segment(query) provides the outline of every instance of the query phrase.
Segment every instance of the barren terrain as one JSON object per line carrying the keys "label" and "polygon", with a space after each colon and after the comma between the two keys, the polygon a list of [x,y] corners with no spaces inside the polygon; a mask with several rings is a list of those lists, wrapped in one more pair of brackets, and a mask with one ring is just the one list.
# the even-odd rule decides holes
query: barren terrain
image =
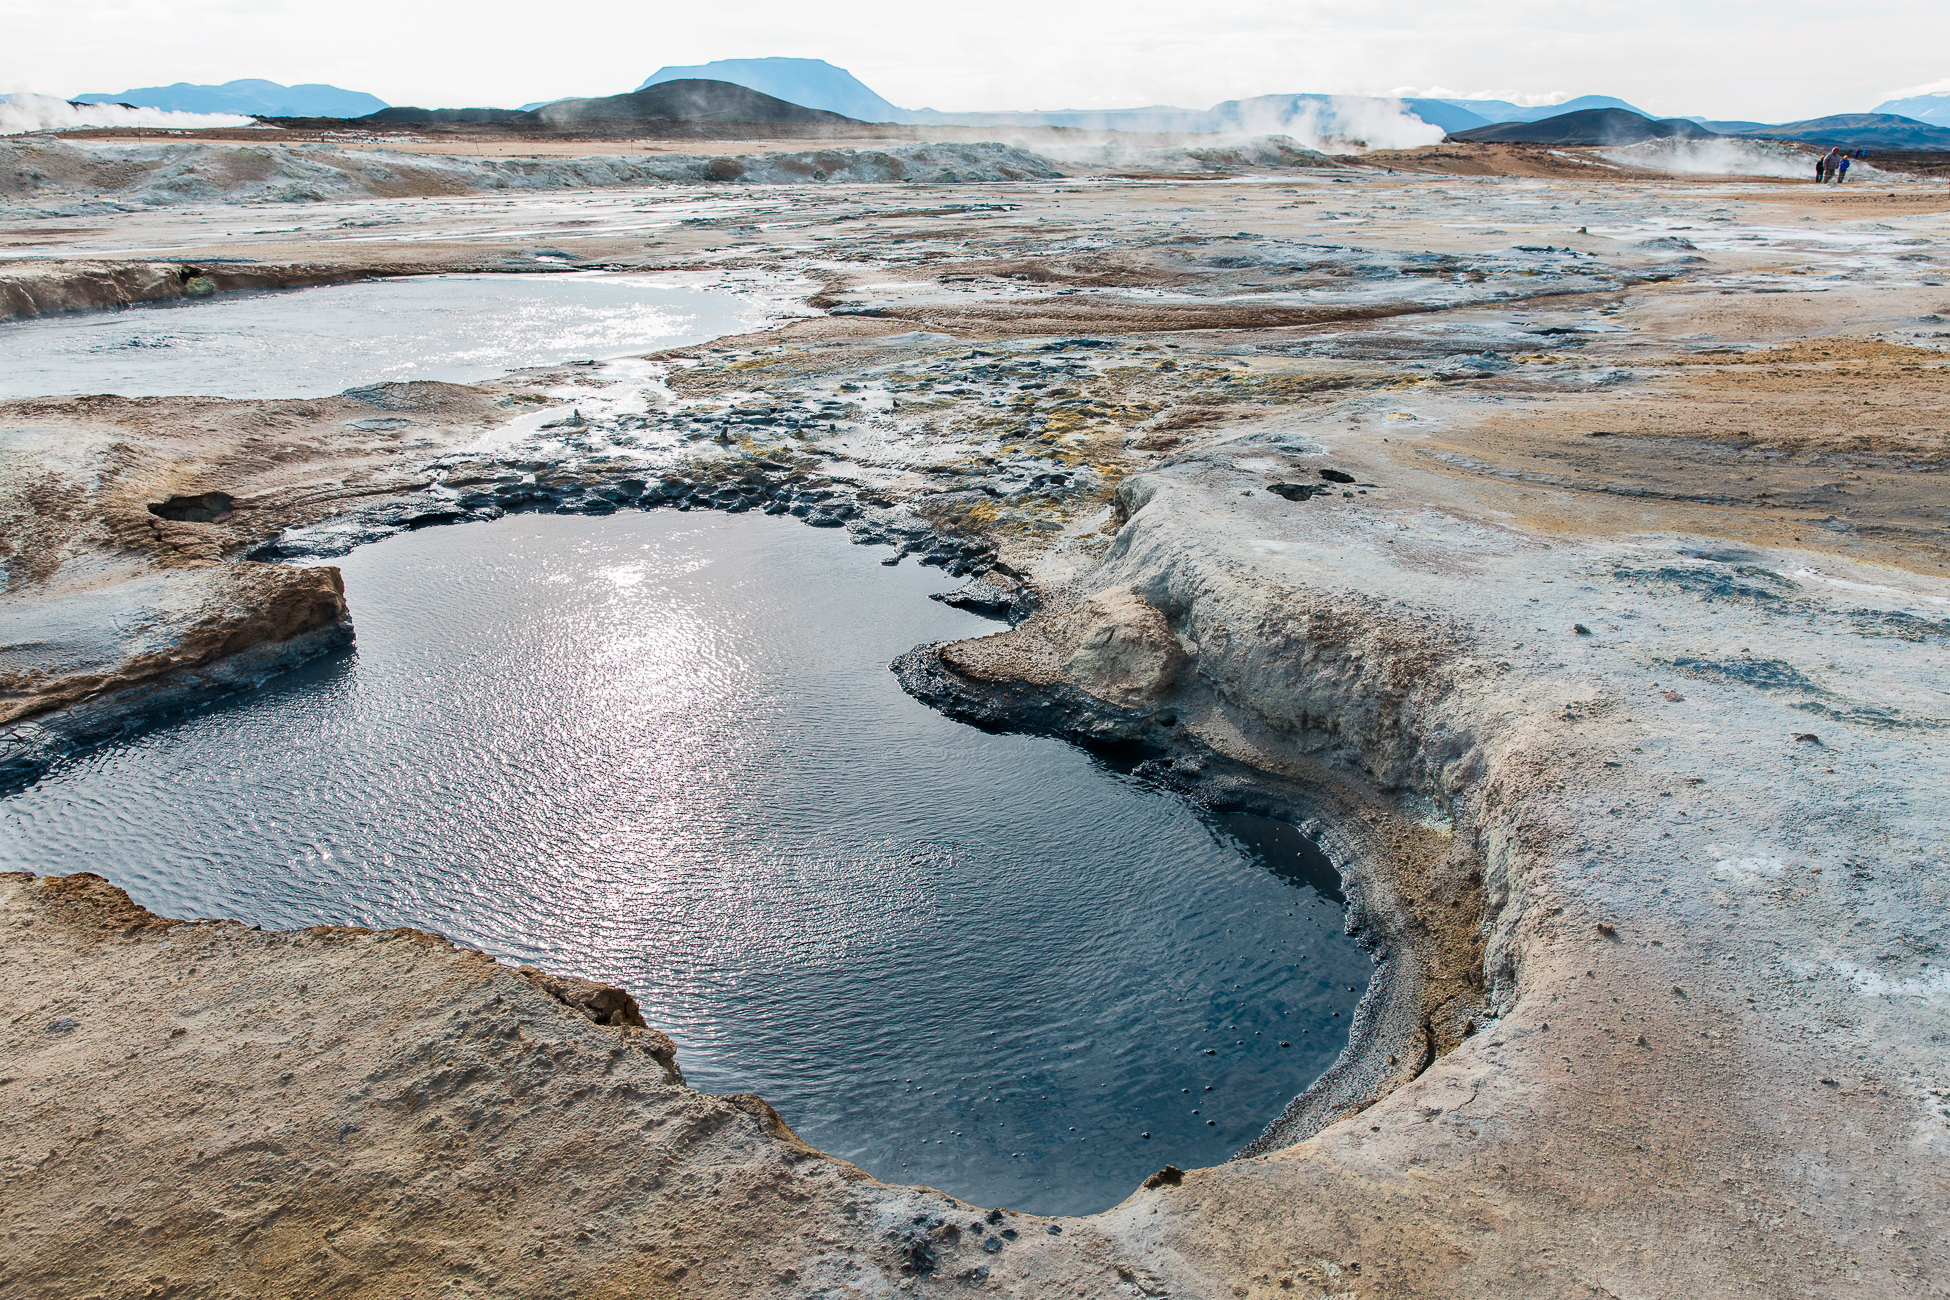
{"label": "barren terrain", "polygon": [[1341,866],[1378,970],[1345,1058],[1238,1161],[1161,1175],[1104,1216],[1048,1223],[877,1182],[800,1144],[762,1102],[693,1093],[630,1007],[413,933],[271,932],[155,919],[97,880],[9,877],[0,890],[9,939],[5,1295],[879,1295],[895,1290],[1074,1296],[1930,1296],[1950,1291],[1950,1072],[1944,1064],[1949,696],[1950,204],[1939,187],[1593,177],[1575,160],[1444,174],[1373,156],[1362,165],[947,184],[705,184],[117,210],[70,198],[6,212],[0,287],[51,310],[198,270],[216,291],[430,270],[609,268],[700,273],[777,302],[778,328],[625,366],[540,369],[477,385],[391,385],[320,400],[57,398],[0,403],[4,761],[19,780],[152,705],[233,687],[341,642],[359,614],[279,560],[324,558],[386,533],[531,509],[597,512],[664,505],[789,512],[954,569],[1010,623],[992,639],[916,650],[897,665],[910,691],[962,718],[1144,747],[1151,775],[1214,803],[1300,815]]}

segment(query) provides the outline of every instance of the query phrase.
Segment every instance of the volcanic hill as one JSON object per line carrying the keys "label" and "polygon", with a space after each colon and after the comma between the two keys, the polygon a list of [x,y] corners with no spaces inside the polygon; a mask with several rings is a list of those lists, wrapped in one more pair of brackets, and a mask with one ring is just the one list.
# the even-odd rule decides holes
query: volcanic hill
{"label": "volcanic hill", "polygon": [[1450,140],[1477,143],[1527,143],[1566,146],[1607,146],[1635,144],[1658,139],[1715,139],[1717,134],[1685,119],[1652,119],[1624,109],[1606,108],[1572,112],[1531,122],[1508,122],[1451,133]]}

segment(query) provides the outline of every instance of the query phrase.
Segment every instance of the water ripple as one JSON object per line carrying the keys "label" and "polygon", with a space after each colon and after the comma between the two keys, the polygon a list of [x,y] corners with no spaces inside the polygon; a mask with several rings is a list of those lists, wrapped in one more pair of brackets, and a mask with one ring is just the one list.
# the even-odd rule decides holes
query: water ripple
{"label": "water ripple", "polygon": [[535,516],[395,536],[343,561],[359,632],[358,650],[75,760],[0,805],[0,865],[45,871],[100,870],[164,914],[235,917],[270,926],[334,923],[431,928],[499,955],[623,984],[676,1043],[695,1086],[765,1095],[806,1139],[889,1180],[929,1183],[977,1201],[1051,1213],[1104,1209],[1167,1161],[1185,1168],[1224,1160],[1334,1059],[1370,966],[1344,937],[1331,873],[1295,830],[1250,817],[1211,817],[1075,748],[1042,738],[990,735],[945,719],[904,696],[885,664],[914,643],[990,631],[993,625],[923,598],[943,581],[936,571],[889,568],[842,536],[759,515],[621,514],[602,519]]}

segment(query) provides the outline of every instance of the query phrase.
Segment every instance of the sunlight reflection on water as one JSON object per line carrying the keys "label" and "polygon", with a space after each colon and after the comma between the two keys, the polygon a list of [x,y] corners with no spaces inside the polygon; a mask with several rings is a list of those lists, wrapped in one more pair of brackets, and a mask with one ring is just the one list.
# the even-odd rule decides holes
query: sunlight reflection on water
{"label": "sunlight reflection on water", "polygon": [[762,307],[728,293],[691,286],[681,276],[589,273],[405,277],[273,292],[229,294],[208,300],[142,305],[114,311],[68,313],[0,324],[0,398],[77,394],[198,395],[238,398],[320,397],[369,383],[416,380],[474,383],[516,369],[580,359],[631,355],[694,343],[752,328],[765,316]]}
{"label": "sunlight reflection on water", "polygon": [[1050,1213],[1105,1209],[1166,1162],[1189,1168],[1226,1159],[1334,1059],[1371,966],[1345,937],[1331,872],[1291,826],[1203,812],[1066,743],[978,732],[907,698],[885,664],[914,643],[993,631],[994,625],[924,598],[945,582],[937,570],[888,569],[843,535],[764,516],[626,512],[605,518],[533,516],[394,536],[342,561],[359,633],[358,650],[66,764],[0,804],[0,867],[103,871],[156,911],[285,927],[324,922],[429,928],[499,955],[625,985],[671,1037],[695,1087],[762,1094],[804,1138],[889,1180],[926,1183],[980,1202]]}

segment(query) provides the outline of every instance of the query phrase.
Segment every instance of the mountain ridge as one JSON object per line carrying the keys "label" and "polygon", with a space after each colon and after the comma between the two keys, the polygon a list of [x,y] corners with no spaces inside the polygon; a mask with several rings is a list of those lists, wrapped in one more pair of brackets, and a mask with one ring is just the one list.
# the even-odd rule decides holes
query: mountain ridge
{"label": "mountain ridge", "polygon": [[1525,143],[1570,146],[1603,146],[1635,144],[1657,139],[1711,140],[1722,137],[1687,119],[1652,119],[1634,110],[1608,107],[1572,111],[1533,121],[1497,123],[1452,134],[1449,139],[1473,143]]}
{"label": "mountain ridge", "polygon": [[1895,150],[1950,151],[1950,129],[1907,116],[1879,113],[1844,114],[1743,130],[1731,134],[1746,138],[1792,140],[1813,144]]}
{"label": "mountain ridge", "polygon": [[[1129,108],[959,112],[903,108],[884,98],[847,70],[820,59],[772,56],[661,67],[629,95],[680,82],[734,85],[762,97],[735,111],[756,113],[755,121],[846,121],[1004,128],[1061,127],[1141,133],[1212,134],[1289,129],[1301,121],[1324,137],[1364,141],[1385,148],[1417,143],[1415,121],[1458,139],[1492,126],[1534,124],[1584,112],[1615,111],[1653,122],[1686,121],[1714,134],[1876,148],[1950,150],[1950,90],[1890,99],[1868,114],[1838,114],[1779,124],[1703,118],[1660,118],[1614,96],[1584,95],[1553,105],[1524,106],[1501,100],[1418,96],[1396,97],[1308,93],[1250,96],[1198,110],[1160,104]],[[75,104],[120,104],[178,112],[242,114],[255,117],[498,122],[535,113],[543,121],[556,104],[604,105],[628,118],[664,111],[619,95],[532,102],[517,109],[394,109],[377,96],[316,82],[288,86],[262,79],[237,79],[214,86],[184,82],[72,97]],[[700,101],[677,112],[688,120],[730,120]],[[781,116],[781,105],[824,117]]]}
{"label": "mountain ridge", "polygon": [[1934,126],[1950,128],[1950,91],[1941,91],[1888,100],[1874,107],[1870,113],[1898,115]]}
{"label": "mountain ridge", "polygon": [[386,101],[370,94],[318,83],[288,86],[262,79],[238,79],[217,86],[179,82],[164,86],[136,88],[116,93],[93,92],[72,97],[71,103],[120,104],[171,111],[205,113],[232,113],[260,117],[360,117],[389,107]]}
{"label": "mountain ridge", "polygon": [[678,80],[706,80],[738,85],[788,103],[865,122],[909,122],[913,114],[890,103],[847,71],[823,60],[780,57],[722,60],[699,65],[662,67],[639,85],[633,93]]}
{"label": "mountain ridge", "polygon": [[1422,99],[1415,102],[1442,104],[1462,109],[1481,117],[1486,125],[1510,122],[1535,122],[1577,111],[1601,109],[1621,109],[1652,120],[1663,120],[1617,97],[1601,95],[1584,95],[1557,104],[1523,107],[1507,101],[1462,99],[1458,98]]}
{"label": "mountain ridge", "polygon": [[555,101],[521,117],[560,127],[607,121],[679,121],[705,123],[788,123],[856,126],[857,119],[793,103],[731,82],[694,78],[660,82],[624,95]]}

